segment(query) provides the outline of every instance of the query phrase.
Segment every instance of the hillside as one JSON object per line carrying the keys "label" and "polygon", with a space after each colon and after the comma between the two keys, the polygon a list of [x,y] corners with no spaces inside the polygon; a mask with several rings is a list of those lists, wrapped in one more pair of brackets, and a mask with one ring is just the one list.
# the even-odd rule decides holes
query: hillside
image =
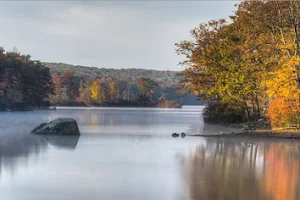
{"label": "hillside", "polygon": [[44,62],[46,67],[50,68],[51,73],[56,73],[54,72],[60,73],[68,71],[73,72],[75,76],[86,79],[93,79],[101,77],[109,77],[114,78],[120,80],[124,80],[135,79],[139,77],[151,78],[153,80],[161,84],[162,83],[177,84],[178,80],[177,81],[176,75],[179,71],[161,71],[157,70],[139,69],[132,68],[130,69],[112,69],[104,68],[90,67],[74,65],[67,64],[61,63],[52,63]]}
{"label": "hillside", "polygon": [[[90,67],[75,65],[60,63],[52,63],[44,62],[43,64],[51,70],[49,71],[53,74],[56,73],[61,74],[65,72],[72,72],[74,76],[77,80],[77,85],[79,84],[79,80],[89,80],[110,77],[121,82],[126,85],[131,84],[136,85],[135,80],[139,77],[149,78],[155,81],[160,86],[155,95],[158,99],[162,93],[166,95],[168,99],[178,101],[184,105],[200,105],[200,103],[195,96],[187,94],[186,96],[182,97],[177,94],[177,92],[179,89],[179,81],[176,75],[177,75],[178,71],[164,71],[144,69],[137,69],[133,68],[129,69],[112,69],[104,68]],[[125,89],[128,86],[124,86]]]}

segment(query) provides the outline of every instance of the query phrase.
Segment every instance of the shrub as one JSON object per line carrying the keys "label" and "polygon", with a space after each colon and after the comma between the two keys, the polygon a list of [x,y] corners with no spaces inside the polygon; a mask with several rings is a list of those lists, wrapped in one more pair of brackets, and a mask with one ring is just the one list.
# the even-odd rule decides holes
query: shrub
{"label": "shrub", "polygon": [[231,123],[236,123],[243,122],[247,121],[246,117],[245,112],[242,106],[238,104],[232,104],[224,103],[216,101],[210,101],[204,109],[203,114],[204,121],[207,123],[226,123],[224,124]]}

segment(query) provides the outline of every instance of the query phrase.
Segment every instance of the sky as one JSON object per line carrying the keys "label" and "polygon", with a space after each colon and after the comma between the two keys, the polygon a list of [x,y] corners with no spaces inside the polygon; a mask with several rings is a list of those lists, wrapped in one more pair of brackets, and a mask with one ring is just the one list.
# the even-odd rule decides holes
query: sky
{"label": "sky", "polygon": [[215,19],[226,18],[234,13],[236,1],[128,1],[12,1],[0,1],[0,45],[7,50],[17,49],[22,53],[31,55],[33,59],[45,62],[59,62],[77,65],[113,68],[137,68],[163,70],[180,70],[184,68],[177,64],[185,58],[176,54],[174,44],[184,40],[191,40],[190,30],[202,23]]}

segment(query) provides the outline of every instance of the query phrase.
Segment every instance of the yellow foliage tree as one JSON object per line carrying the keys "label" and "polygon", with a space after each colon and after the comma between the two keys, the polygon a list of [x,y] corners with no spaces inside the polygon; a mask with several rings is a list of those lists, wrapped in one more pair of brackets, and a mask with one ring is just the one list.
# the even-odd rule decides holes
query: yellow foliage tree
{"label": "yellow foliage tree", "polygon": [[99,104],[103,104],[106,99],[105,96],[106,95],[105,92],[106,92],[104,87],[100,81],[98,80],[93,80],[89,88],[91,96],[91,100],[92,98],[95,102],[95,103]]}
{"label": "yellow foliage tree", "polygon": [[94,80],[91,85],[90,88],[91,94],[91,98],[97,101],[101,100],[100,99],[100,93],[99,95],[100,91],[100,85],[99,81],[95,80]]}

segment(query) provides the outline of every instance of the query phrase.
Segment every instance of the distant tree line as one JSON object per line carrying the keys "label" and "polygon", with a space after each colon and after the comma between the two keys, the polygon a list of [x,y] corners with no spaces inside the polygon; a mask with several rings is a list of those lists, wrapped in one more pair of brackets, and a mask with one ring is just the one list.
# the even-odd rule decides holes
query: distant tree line
{"label": "distant tree line", "polygon": [[52,77],[54,88],[54,94],[50,96],[50,100],[53,105],[64,105],[68,106],[72,105],[97,106],[136,106],[153,107],[157,106],[164,107],[180,107],[179,102],[168,100],[164,93],[159,90],[159,86],[156,82],[149,78],[140,77],[131,82],[117,80],[110,77],[104,77],[85,80],[76,76],[71,72],[64,72],[61,74],[53,73]]}
{"label": "distant tree line", "polygon": [[30,55],[24,55],[17,52],[5,52],[3,48],[0,48],[0,110],[25,110],[32,106],[41,106],[50,105],[50,102],[47,100],[49,96],[54,90],[51,79],[50,70],[44,66],[41,62],[32,60],[31,59]]}
{"label": "distant tree line", "polygon": [[[138,69],[133,68],[129,69],[112,69],[80,66],[61,63],[44,63],[46,67],[49,67],[54,80],[60,77],[71,73],[74,86],[78,88],[79,94],[84,88],[84,98],[80,95],[80,99],[68,101],[64,100],[60,101],[60,97],[52,99],[50,101],[57,105],[76,105],[84,103],[86,105],[95,105],[97,104],[107,106],[111,105],[120,106],[124,105],[133,106],[146,106],[169,107],[179,106],[177,104],[192,105],[200,105],[199,101],[196,96],[192,95],[185,91],[182,92],[179,84],[180,77],[177,76],[178,72],[169,70],[163,71],[156,70]],[[146,92],[144,92],[141,86],[142,82],[147,79],[156,83],[156,86],[151,100],[147,102],[149,94],[147,95],[140,95]],[[95,86],[97,90],[101,90],[104,95],[99,95],[100,101],[88,97],[90,86]],[[109,99],[109,91],[113,90],[109,88],[111,83],[117,89],[117,101],[115,97]]]}
{"label": "distant tree line", "polygon": [[98,79],[100,77],[110,77],[116,80],[122,81],[126,81],[135,80],[140,77],[149,78],[161,85],[178,85],[178,80],[177,75],[178,71],[162,70],[138,69],[134,68],[124,69],[113,69],[109,68],[91,67],[87,67],[83,66],[73,65],[62,63],[54,63],[44,62],[45,66],[49,68],[51,73],[56,73],[61,74],[65,72],[72,72],[75,77],[83,78],[86,80]]}
{"label": "distant tree line", "polygon": [[178,93],[179,88],[178,79],[176,76],[177,72],[169,71],[161,71],[137,69],[109,69],[68,65],[64,64],[46,63],[42,63],[31,59],[30,55],[25,55],[15,51],[5,52],[3,48],[0,48],[0,110],[27,110],[38,106],[42,107],[51,105],[58,106],[126,106],[161,107],[179,107],[184,103],[195,102],[196,98],[190,95],[185,96]]}

